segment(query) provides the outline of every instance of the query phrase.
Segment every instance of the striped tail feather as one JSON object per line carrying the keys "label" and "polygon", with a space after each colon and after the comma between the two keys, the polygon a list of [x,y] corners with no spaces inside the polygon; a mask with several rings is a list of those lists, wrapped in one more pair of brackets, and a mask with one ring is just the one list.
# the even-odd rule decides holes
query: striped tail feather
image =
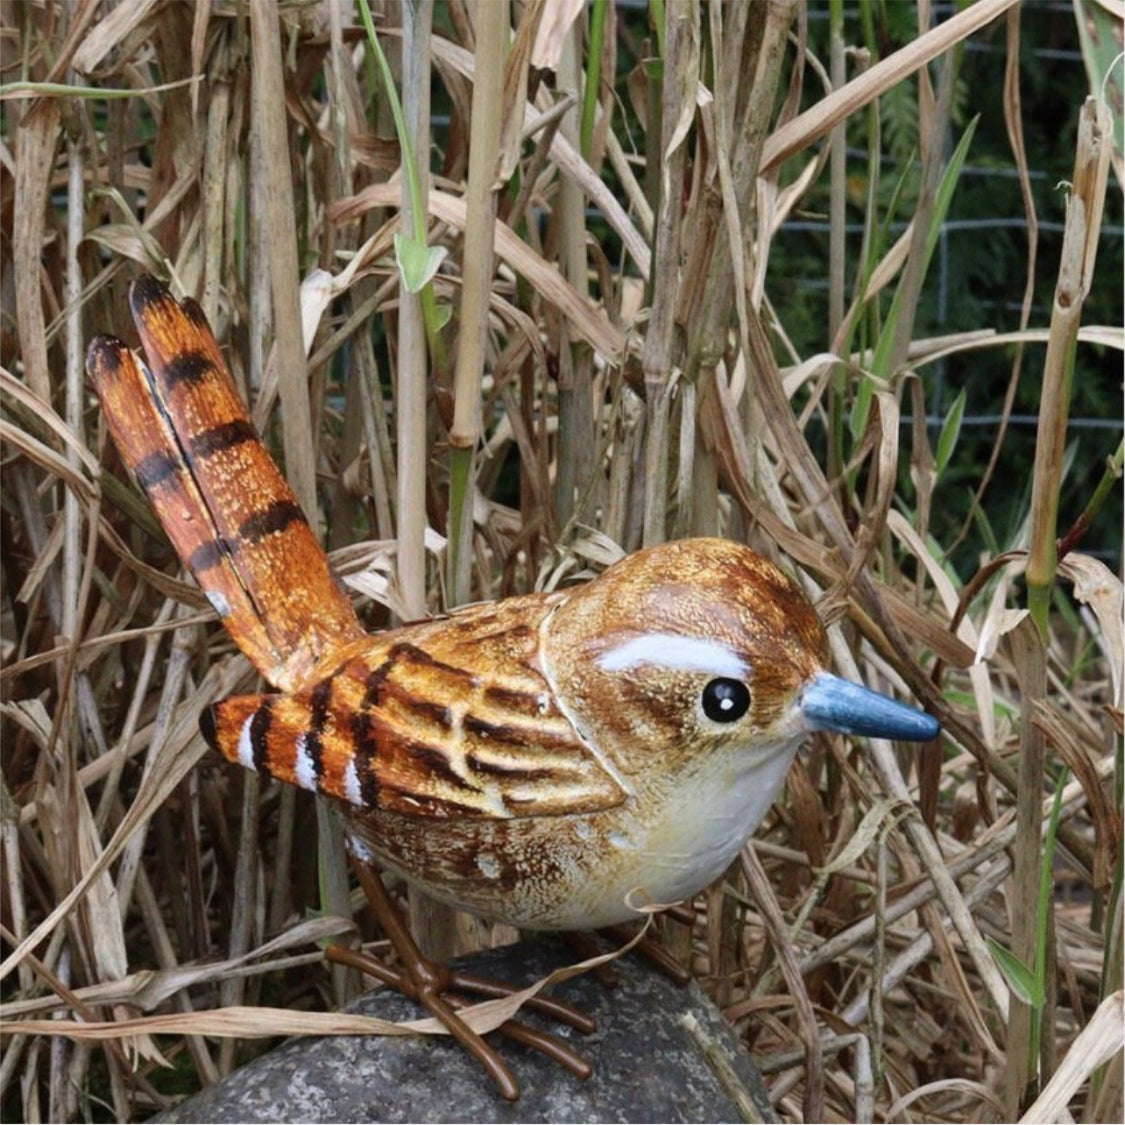
{"label": "striped tail feather", "polygon": [[306,693],[249,695],[230,697],[204,710],[200,719],[201,730],[207,743],[229,760],[253,771],[311,791],[323,793],[362,807],[366,795],[373,809],[377,803],[376,791],[369,786],[366,794],[359,778],[355,756],[347,742],[323,730],[317,719],[315,706]]}
{"label": "striped tail feather", "polygon": [[[236,696],[221,701],[202,711],[199,727],[209,745],[227,759],[258,773],[310,791],[332,796],[362,811],[388,810],[407,815],[436,818],[459,817],[492,817],[497,815],[474,786],[455,778],[452,785],[446,771],[434,769],[412,744],[361,713],[339,712],[331,698],[331,680],[324,680],[309,692]],[[356,727],[367,727],[357,741]]]}
{"label": "striped tail feather", "polygon": [[193,300],[178,304],[160,282],[143,276],[130,286],[130,306],[148,363],[143,363],[121,340],[103,335],[92,340],[87,353],[87,370],[97,390],[117,447],[149,498],[179,556],[196,579],[237,644],[270,683],[283,690],[296,690],[311,680],[314,671],[341,646],[365,636],[348,598],[336,583],[326,557],[293,494],[253,428],[201,309]]}

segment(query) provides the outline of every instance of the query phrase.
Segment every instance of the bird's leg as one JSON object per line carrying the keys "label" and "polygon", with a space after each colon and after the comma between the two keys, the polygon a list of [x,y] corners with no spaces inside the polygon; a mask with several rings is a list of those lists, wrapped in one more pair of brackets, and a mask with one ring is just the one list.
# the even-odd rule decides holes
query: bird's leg
{"label": "bird's leg", "polygon": [[[665,945],[657,935],[650,930],[642,935],[635,945],[635,951],[677,985],[684,986],[691,980],[691,974]],[[695,922],[695,911],[688,904],[676,904],[665,908],[660,915],[690,928]],[[600,932],[618,943],[627,943],[636,939],[637,931],[629,923],[601,928]],[[609,976],[603,977],[599,971],[599,979],[604,986],[611,988],[615,986],[616,979],[610,966],[600,966]],[[589,957],[596,947],[589,935],[573,934],[572,939],[585,939],[585,944],[579,945]]]}
{"label": "bird's leg", "polygon": [[[561,935],[566,944],[571,947],[582,960],[592,960],[601,956],[605,949],[599,944],[595,936],[596,931],[567,931]],[[601,963],[594,966],[591,971],[600,985],[607,990],[613,990],[618,985],[618,976],[611,963]],[[635,934],[627,934],[625,940],[631,940]],[[625,927],[620,932],[625,933]]]}
{"label": "bird's leg", "polygon": [[[659,937],[646,933],[636,944],[635,951],[677,985],[684,986],[691,980],[691,974],[662,943]],[[625,941],[635,936],[635,930],[631,931],[626,925],[607,927],[601,931],[609,936],[615,941]]]}
{"label": "bird's leg", "polygon": [[[664,928],[647,933],[639,947],[639,952],[676,984],[682,987],[689,983],[691,976],[689,968],[685,967],[684,960],[678,953],[682,945],[689,965],[692,933],[696,918],[696,913],[689,900],[669,907],[661,913],[665,923]],[[676,922],[686,932],[679,936],[668,923]]]}
{"label": "bird's leg", "polygon": [[[594,933],[608,938],[616,944],[630,947],[678,986],[684,986],[690,982],[691,974],[656,934],[650,930],[639,935],[636,927],[629,923],[603,927],[596,931],[571,931],[562,936],[582,959],[594,959],[601,951]],[[695,922],[695,911],[687,904],[677,904],[663,909],[660,916],[689,927]],[[612,964],[597,964],[592,971],[603,988],[611,990],[617,986],[618,978]]]}
{"label": "bird's leg", "polygon": [[[330,960],[356,967],[423,1005],[484,1066],[505,1099],[516,1100],[520,1089],[502,1056],[456,1013],[468,1003],[453,990],[472,992],[491,997],[505,997],[520,990],[514,986],[461,973],[430,961],[422,954],[376,871],[357,861],[353,865],[377,921],[402,962],[402,969],[393,968],[374,958],[335,946],[327,951]],[[540,1051],[583,1079],[593,1073],[591,1063],[556,1036],[510,1019],[497,1029],[509,1038]],[[586,1034],[596,1029],[594,1021],[570,1005],[538,995],[525,1002],[527,1007],[559,1020]]]}

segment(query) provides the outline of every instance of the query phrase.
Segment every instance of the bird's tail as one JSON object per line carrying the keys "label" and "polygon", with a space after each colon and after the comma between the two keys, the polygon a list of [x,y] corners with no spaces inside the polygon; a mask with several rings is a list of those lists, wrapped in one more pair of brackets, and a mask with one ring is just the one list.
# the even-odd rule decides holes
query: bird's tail
{"label": "bird's tail", "polygon": [[364,635],[350,602],[332,575],[325,554],[293,494],[256,433],[200,307],[190,299],[180,305],[154,277],[138,278],[130,288],[130,306],[147,363],[115,337],[99,336],[88,346],[87,366],[121,455],[147,494],[179,556],[196,579],[239,647],[272,685],[287,691],[298,690],[339,647]]}

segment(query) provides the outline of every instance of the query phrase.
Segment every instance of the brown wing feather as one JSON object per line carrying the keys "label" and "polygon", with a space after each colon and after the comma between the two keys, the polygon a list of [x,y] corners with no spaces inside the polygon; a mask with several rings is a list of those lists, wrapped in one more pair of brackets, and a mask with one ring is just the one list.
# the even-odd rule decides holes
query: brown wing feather
{"label": "brown wing feather", "polygon": [[620,804],[627,796],[624,786],[591,751],[558,708],[546,680],[537,669],[538,627],[555,598],[529,597],[476,608],[442,620],[392,631],[346,649],[335,672],[310,690],[288,695],[237,697],[214,706],[203,725],[207,740],[227,758],[290,783],[340,798],[359,810],[387,810],[418,817],[503,819],[591,812]]}
{"label": "brown wing feather", "polygon": [[255,433],[200,309],[191,300],[180,305],[152,278],[140,278],[132,287],[129,301],[149,364],[146,368],[120,340],[101,336],[90,345],[87,362],[119,449],[145,490],[176,549],[220,613],[236,642],[281,694],[237,697],[215,705],[200,721],[205,737],[227,758],[280,779],[339,798],[361,811],[387,810],[422,818],[512,818],[588,812],[617,805],[627,797],[626,787],[562,714],[538,663],[540,626],[559,598],[536,596],[471,608],[450,617],[367,638],[287,485]]}
{"label": "brown wing feather", "polygon": [[130,288],[130,305],[149,365],[141,364],[122,342],[109,336],[95,339],[88,350],[87,369],[97,389],[116,444],[149,497],[173,545],[215,607],[237,644],[272,684],[290,691],[308,683],[317,667],[336,650],[364,635],[350,602],[337,585],[319,543],[286,482],[258,438],[199,305],[189,300],[180,305],[156,279],[142,276]]}

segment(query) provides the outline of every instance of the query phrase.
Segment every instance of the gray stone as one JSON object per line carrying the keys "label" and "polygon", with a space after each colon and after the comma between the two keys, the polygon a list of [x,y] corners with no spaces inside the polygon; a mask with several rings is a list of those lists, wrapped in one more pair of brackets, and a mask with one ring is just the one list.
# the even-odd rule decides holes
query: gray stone
{"label": "gray stone", "polygon": [[[564,1037],[594,1063],[596,1073],[584,1083],[539,1053],[492,1035],[522,1088],[519,1101],[509,1105],[498,1094],[480,1065],[447,1037],[339,1037],[292,1040],[184,1102],[160,1120],[175,1122],[702,1122],[775,1121],[759,1075],[733,1031],[694,983],[683,989],[634,956],[613,963],[619,984],[609,991],[589,973],[555,987],[551,992],[597,1018],[599,1030],[587,1036],[523,1013],[519,1017]],[[524,986],[577,959],[572,950],[554,941],[536,941],[478,954],[459,963],[466,971]],[[391,1020],[418,1018],[419,1008],[388,989],[362,997],[353,1010]]]}

